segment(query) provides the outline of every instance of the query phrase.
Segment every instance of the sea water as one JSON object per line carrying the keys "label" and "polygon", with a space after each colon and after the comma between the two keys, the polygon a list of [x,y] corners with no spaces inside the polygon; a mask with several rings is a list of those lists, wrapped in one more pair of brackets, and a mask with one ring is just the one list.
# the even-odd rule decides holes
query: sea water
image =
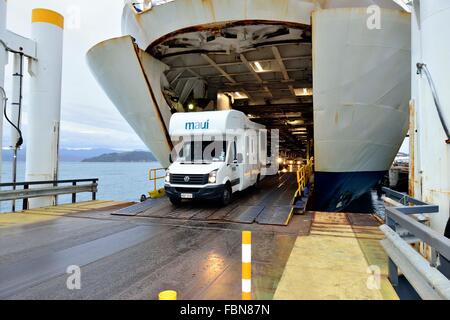
{"label": "sea water", "polygon": [[[84,179],[99,178],[98,187],[97,200],[104,200],[127,201],[139,201],[142,194],[146,194],[154,188],[153,182],[149,181],[149,170],[153,168],[159,168],[160,166],[158,162],[144,163],[135,163],[113,162],[102,163],[98,162],[59,162],[59,180]],[[6,183],[12,181],[12,162],[4,161],[2,167],[2,175],[1,182]],[[18,162],[17,173],[18,171],[17,182],[24,182],[25,162]],[[77,195],[77,201],[85,201],[91,199],[91,193],[82,193]],[[7,212],[11,211],[11,201],[1,203],[1,212]],[[67,203],[71,202],[71,195],[58,196],[58,203]],[[163,187],[163,181],[159,179],[157,187]],[[22,201],[17,201],[17,208],[21,209]],[[159,171],[157,175],[163,175],[163,171]],[[5,190],[10,188],[2,188]]]}
{"label": "sea water", "polygon": [[[153,182],[149,180],[149,170],[155,168],[161,168],[158,162],[143,163],[102,162],[59,162],[59,180],[84,179],[99,178],[98,187],[97,200],[103,200],[126,201],[139,201],[142,194],[148,195],[148,191],[153,190],[154,186]],[[384,208],[383,201],[378,199],[376,191],[371,191],[352,211],[354,212],[369,213],[377,213],[384,217]],[[12,162],[4,161],[2,168],[2,177],[1,181],[5,183],[12,181]],[[18,162],[18,173],[17,182],[24,182],[25,162]],[[84,201],[91,200],[91,193],[77,194],[77,201]],[[11,212],[11,201],[1,203],[1,212]],[[71,195],[58,196],[58,203],[71,203]],[[157,188],[162,188],[164,183],[161,178],[157,183]],[[21,209],[22,200],[16,202],[17,211]],[[163,175],[163,171],[159,171],[157,175]],[[10,188],[2,188],[5,190]]]}

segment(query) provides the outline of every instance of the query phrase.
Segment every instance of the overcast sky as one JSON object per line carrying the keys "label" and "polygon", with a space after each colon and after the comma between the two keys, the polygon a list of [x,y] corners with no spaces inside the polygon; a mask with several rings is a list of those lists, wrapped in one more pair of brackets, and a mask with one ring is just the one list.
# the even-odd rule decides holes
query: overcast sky
{"label": "overcast sky", "polygon": [[[27,37],[31,36],[31,10],[36,7],[47,8],[57,11],[65,16],[62,98],[61,141],[61,147],[81,148],[94,147],[103,147],[132,150],[137,149],[147,149],[106,96],[91,74],[85,59],[85,55],[88,50],[100,41],[121,35],[121,17],[124,0],[42,0],[36,1],[8,0],[8,17],[7,25],[9,30]],[[27,110],[29,106],[28,79],[25,77],[24,100],[24,122],[25,144],[26,138]],[[6,70],[5,86],[9,96],[11,92],[11,72],[12,59]],[[10,126],[4,123],[4,147],[9,146]]]}
{"label": "overcast sky", "polygon": [[[8,0],[8,29],[23,36],[30,37],[31,31],[31,10],[36,7],[47,8],[60,12],[65,18],[62,97],[61,148],[84,148],[103,147],[128,150],[147,149],[127,123],[121,116],[92,76],[86,63],[85,54],[93,46],[101,41],[121,35],[121,17],[124,0],[42,0],[36,1]],[[26,143],[27,110],[29,106],[28,77],[26,77],[24,91],[24,106],[23,125]],[[6,71],[5,86],[9,96],[11,92],[11,72],[12,58]],[[4,147],[10,146],[10,126],[4,121]],[[407,145],[403,145],[402,151],[408,152]]]}

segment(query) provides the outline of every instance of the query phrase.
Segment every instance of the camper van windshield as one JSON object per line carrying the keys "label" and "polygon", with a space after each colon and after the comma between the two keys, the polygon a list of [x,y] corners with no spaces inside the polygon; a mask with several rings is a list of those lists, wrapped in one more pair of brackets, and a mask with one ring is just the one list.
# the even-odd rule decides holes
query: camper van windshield
{"label": "camper van windshield", "polygon": [[220,162],[224,162],[226,159],[226,149],[227,144],[226,141],[218,140],[213,141],[190,141],[184,143],[179,155],[179,161],[183,163],[201,163]]}

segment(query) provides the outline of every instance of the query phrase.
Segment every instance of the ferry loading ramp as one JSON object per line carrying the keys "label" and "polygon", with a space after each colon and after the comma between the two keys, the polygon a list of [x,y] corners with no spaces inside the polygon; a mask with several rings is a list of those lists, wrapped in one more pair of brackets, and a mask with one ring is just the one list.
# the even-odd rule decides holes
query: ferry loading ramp
{"label": "ferry loading ramp", "polygon": [[[25,212],[0,215],[0,298],[8,299],[156,299],[159,292],[168,289],[177,290],[179,299],[241,299],[241,231],[248,230],[253,231],[253,299],[396,299],[397,295],[387,280],[387,258],[378,242],[382,234],[378,231],[379,222],[372,215],[338,214],[307,212],[303,215],[293,215],[287,227],[257,223],[258,217],[250,207],[264,206],[279,208],[289,207],[293,192],[288,192],[292,176],[284,175],[279,179],[286,184],[274,184],[261,195],[254,191],[241,195],[229,209],[198,207],[192,204],[176,209],[164,208],[164,200],[157,201],[158,210],[147,209],[140,214],[111,215],[129,207],[131,203],[96,201],[30,210]],[[66,272],[69,265],[78,265],[81,269],[81,290],[68,290],[66,284],[68,276]],[[381,265],[381,288],[375,289],[367,287],[367,268],[373,264]],[[238,217],[248,223],[236,223]],[[164,211],[168,217],[159,217]],[[211,220],[222,215],[221,219]]]}

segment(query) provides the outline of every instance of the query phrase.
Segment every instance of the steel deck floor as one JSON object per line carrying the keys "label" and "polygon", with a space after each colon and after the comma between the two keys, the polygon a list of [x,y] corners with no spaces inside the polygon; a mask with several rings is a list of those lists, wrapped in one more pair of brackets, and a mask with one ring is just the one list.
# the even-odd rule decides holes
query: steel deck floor
{"label": "steel deck floor", "polygon": [[[226,208],[213,208],[191,204],[174,210],[163,199],[137,216],[122,216],[110,214],[124,208],[129,208],[129,203],[98,201],[31,210],[24,213],[0,214],[0,299],[156,299],[160,290],[176,290],[180,299],[215,299],[238,300],[241,296],[241,230],[253,231],[252,248],[252,288],[255,299],[397,299],[396,295],[386,278],[386,257],[378,242],[381,236],[378,227],[379,223],[370,215],[308,212],[301,216],[295,215],[287,226],[262,225],[257,223],[229,223],[236,220],[249,221],[264,217],[264,211],[283,206],[283,192],[264,193],[262,197],[256,192],[242,193],[234,204]],[[71,264],[81,267],[81,290],[69,290],[66,285],[69,275],[65,272]],[[367,288],[368,266],[379,266],[381,273],[381,288],[374,290]],[[288,190],[289,177],[282,177],[277,186],[277,190]],[[167,218],[160,218],[162,211]]]}
{"label": "steel deck floor", "polygon": [[[256,194],[241,195],[246,199],[245,205],[238,201],[228,209],[214,209],[213,215],[218,219],[209,222],[211,208],[196,207],[194,211],[183,208],[171,214],[174,218],[154,218],[150,216],[115,216],[110,214],[122,208],[129,207],[128,203],[99,201],[31,210],[26,213],[6,214],[0,215],[0,298],[5,299],[155,299],[160,291],[170,289],[177,290],[180,299],[241,299],[241,230],[253,230],[253,290],[255,299],[272,299],[287,261],[298,235],[309,233],[310,216],[294,216],[288,226],[228,223],[227,219],[237,215],[243,220],[250,221],[260,209],[256,204],[262,199]],[[69,290],[65,284],[69,276],[66,271],[71,264],[81,267],[81,290]],[[246,206],[246,210],[237,212],[236,204]],[[266,201],[274,202],[274,197],[268,197]],[[160,204],[159,211],[164,210],[164,204]]]}
{"label": "steel deck floor", "polygon": [[266,224],[284,226],[288,224],[292,216],[293,199],[297,186],[296,178],[295,174],[288,173],[278,176],[269,176],[262,180],[260,186],[257,190],[250,188],[234,195],[234,201],[227,207],[221,208],[212,203],[183,202],[180,206],[173,206],[167,198],[153,199],[122,209],[111,214],[115,215],[134,216],[170,219],[193,220],[212,222],[229,222],[251,224],[255,222],[259,224]]}

